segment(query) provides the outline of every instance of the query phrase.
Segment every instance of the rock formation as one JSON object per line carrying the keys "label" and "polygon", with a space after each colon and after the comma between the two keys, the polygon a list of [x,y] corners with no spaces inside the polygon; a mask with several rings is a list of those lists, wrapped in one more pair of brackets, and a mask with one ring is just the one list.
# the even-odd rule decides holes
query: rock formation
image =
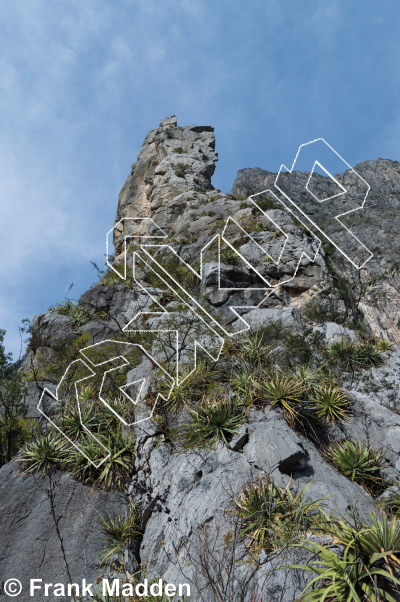
{"label": "rock formation", "polygon": [[[193,311],[207,325],[195,335],[205,344],[215,342],[209,330],[210,323],[219,337],[227,330],[234,338],[244,321],[255,331],[275,325],[284,332],[299,336],[302,341],[358,340],[365,332],[399,343],[400,300],[398,295],[396,213],[400,198],[400,163],[386,160],[366,161],[355,168],[371,185],[371,204],[355,222],[358,235],[376,256],[360,273],[348,266],[340,270],[340,254],[319,244],[314,234],[290,215],[272,194],[259,194],[273,187],[276,175],[258,168],[240,170],[229,195],[213,188],[211,181],[217,159],[212,126],[178,127],[175,116],[170,116],[148,134],[119,196],[114,235],[116,271],[136,253],[138,283],[131,277],[124,280],[110,270],[100,283],[81,295],[78,306],[88,317],[74,323],[68,315],[51,311],[34,317],[31,343],[21,371],[37,370],[41,386],[54,387],[60,377],[49,369],[73,342],[85,346],[114,338],[127,345],[127,324],[152,332],[185,318]],[[324,511],[340,515],[355,507],[359,517],[374,509],[374,500],[362,486],[340,474],[324,455],[323,445],[292,426],[277,408],[253,406],[227,446],[220,441],[213,449],[182,450],[161,426],[159,415],[134,425],[136,460],[125,494],[140,512],[140,534],[125,549],[125,569],[176,583],[191,583],[194,599],[217,600],[201,553],[205,534],[213,540],[229,532],[233,499],[247,483],[269,474],[280,488],[288,486],[296,493],[308,484],[307,497],[314,501],[324,497]],[[66,582],[57,536],[51,524],[44,482],[39,476],[23,480],[12,461],[0,470],[0,582],[18,574]],[[396,345],[394,351],[385,353],[385,366],[342,377],[353,408],[350,419],[338,425],[330,423],[323,434],[325,446],[331,441],[357,440],[384,451],[385,465],[381,473],[396,483],[400,474],[400,424],[398,395],[400,352]],[[94,519],[97,511],[125,509],[126,497],[111,491],[93,491],[64,474],[59,483],[61,526],[74,579],[94,579],[102,572],[96,559],[98,528]],[[263,552],[264,562],[251,581],[262,586],[269,571],[264,600],[294,602],[310,577],[301,570],[278,568],[307,558],[307,554],[288,550],[280,556]],[[147,352],[137,357],[126,376],[126,383],[149,382],[156,370],[149,356],[165,362],[167,353],[152,340]],[[174,286],[166,276],[164,284],[154,276],[155,255],[139,249],[146,236],[151,242],[170,246],[161,260],[163,266],[175,265],[178,282]],[[183,372],[193,359],[194,342],[189,335],[181,363]],[[246,575],[246,567],[237,564],[234,576],[238,600]],[[30,415],[34,417],[39,394],[31,382],[29,395]],[[296,173],[292,193],[298,194],[309,174]],[[318,175],[313,183],[325,194],[329,189],[328,179]],[[351,188],[351,172],[334,176]],[[136,420],[146,416],[147,407],[136,407]],[[160,229],[166,234],[162,242],[152,239]],[[182,291],[186,285],[193,297],[189,302]],[[225,395],[235,396],[232,387],[225,385]],[[280,371],[279,347],[274,369]],[[148,383],[140,395],[151,395]],[[176,427],[183,419],[183,413],[176,418]],[[249,198],[252,194],[259,207],[255,207]]]}

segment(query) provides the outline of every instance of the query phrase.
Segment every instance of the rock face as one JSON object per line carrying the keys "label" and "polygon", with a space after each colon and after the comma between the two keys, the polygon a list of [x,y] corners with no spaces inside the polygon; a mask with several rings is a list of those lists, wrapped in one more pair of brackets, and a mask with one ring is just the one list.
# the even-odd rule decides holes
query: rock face
{"label": "rock face", "polygon": [[[18,578],[23,585],[23,596],[16,599],[29,599],[29,579],[42,579],[44,583],[62,583],[67,586],[68,576],[52,515],[50,503],[46,491],[49,486],[48,478],[44,479],[33,476],[23,479],[19,474],[14,460],[0,469],[0,581],[2,585],[9,579]],[[93,492],[83,485],[71,480],[68,474],[54,474],[53,479],[55,512],[57,517],[72,580],[80,585],[83,578],[89,583],[96,584],[96,578],[101,573],[97,556],[102,548],[99,526],[99,513],[104,514],[109,511],[113,515],[121,505],[121,495],[101,491]],[[9,599],[1,587],[0,598],[2,602]]]}
{"label": "rock face", "polygon": [[[212,126],[179,127],[173,115],[149,133],[120,193],[114,231],[115,263],[121,265],[136,251],[144,257],[139,245],[162,229],[170,248],[160,264],[175,269],[176,282],[151,278],[152,255],[146,255],[147,266],[137,262],[137,278],[93,287],[81,296],[78,307],[93,310],[85,324],[75,325],[68,316],[51,311],[34,317],[31,349],[21,369],[44,369],[42,386],[58,383],[47,368],[60,359],[60,350],[82,337],[91,345],[113,338],[125,341],[129,330],[168,333],[196,314],[196,338],[204,347],[215,345],[215,336],[236,335],[244,321],[254,331],[272,326],[292,333],[299,342],[313,336],[325,342],[340,338],[358,341],[357,327],[362,313],[373,331],[398,343],[397,321],[400,317],[397,274],[389,272],[400,249],[392,237],[397,226],[396,209],[400,201],[400,163],[380,159],[359,164],[356,169],[371,185],[367,219],[356,217],[350,227],[377,256],[360,272],[361,284],[370,282],[367,297],[352,299],[333,265],[354,284],[358,271],[340,263],[340,254],[320,248],[314,231],[305,228],[284,209],[274,183],[277,175],[257,168],[240,170],[230,195],[214,189],[211,182],[217,156]],[[309,500],[324,499],[325,511],[342,514],[356,506],[356,512],[365,517],[374,507],[374,499],[361,487],[337,472],[317,445],[299,429],[294,430],[277,409],[253,409],[227,446],[219,443],[214,449],[183,451],[163,430],[159,417],[138,422],[149,415],[138,404],[135,409],[136,460],[126,494],[141,512],[140,534],[125,549],[125,568],[131,573],[140,569],[146,576],[192,585],[191,597],[204,600],[218,600],[208,584],[207,570],[215,569],[223,537],[232,526],[233,499],[249,481],[270,475],[280,487],[288,486],[295,495],[306,486]],[[31,477],[22,481],[12,462],[0,470],[0,532],[7,535],[0,540],[1,580],[6,580],[24,562],[25,574],[66,583],[64,567],[45,492],[46,480]],[[400,353],[397,347],[385,356],[385,364],[344,382],[352,398],[352,415],[339,427],[329,425],[324,433],[325,443],[356,438],[384,451],[386,477],[398,482],[400,475],[400,399],[398,394]],[[73,578],[93,580],[101,573],[95,559],[98,552],[96,512],[124,510],[126,499],[112,492],[92,491],[62,474],[57,489],[61,533],[65,533],[66,550]],[[280,568],[285,565],[310,560],[302,551],[287,551],[283,556],[264,555],[265,562],[252,580],[261,587],[269,570],[264,599],[276,602],[294,602],[310,577],[302,571]],[[147,382],[141,394],[151,391],[157,371],[154,360],[169,363],[176,339],[162,348],[154,338],[146,354],[127,374],[127,383]],[[332,219],[323,204],[316,204],[302,193],[310,174],[296,172],[287,184],[287,193],[302,198],[309,213],[314,212],[320,223]],[[334,176],[351,191],[339,201],[351,208],[358,202],[364,191],[351,171]],[[312,191],[323,199],[332,192],[330,179],[315,173]],[[207,532],[215,539],[213,561],[199,561]],[[195,354],[194,338],[185,331],[186,345],[181,360],[184,369]],[[29,416],[37,418],[37,391],[31,382],[28,396]],[[237,599],[245,581],[245,568],[236,565],[234,579]],[[350,242],[339,228],[334,239],[345,245]],[[183,290],[185,286],[193,295],[189,304]],[[377,290],[388,291],[388,295],[374,295]],[[250,589],[243,600],[252,599]],[[234,395],[226,385],[225,395]],[[280,370],[278,355],[274,369]]]}
{"label": "rock face", "polygon": [[[178,127],[176,117],[172,116],[162,120],[158,128],[149,132],[145,139],[137,160],[121,191],[118,202],[116,225],[124,217],[151,217],[159,226],[168,232],[171,225],[182,212],[188,202],[189,190],[206,192],[214,189],[210,182],[219,156],[215,151],[215,143],[214,128],[209,126],[196,126]],[[117,258],[123,251],[123,238],[128,235],[151,234],[151,224],[137,230],[135,222],[125,223],[115,228],[114,241]]]}
{"label": "rock face", "polygon": [[[399,299],[400,281],[398,267],[400,248],[398,233],[400,225],[399,209],[400,203],[400,162],[386,159],[379,159],[374,161],[366,161],[356,165],[354,169],[337,174],[333,177],[349,192],[328,203],[318,203],[305,188],[311,172],[294,172],[290,177],[284,176],[283,188],[290,198],[294,199],[312,219],[319,226],[332,237],[333,241],[345,249],[350,240],[344,229],[332,221],[332,216],[340,214],[360,206],[360,201],[367,190],[353,172],[355,171],[371,186],[363,209],[347,216],[342,221],[373,254],[372,259],[357,273],[347,261],[342,266],[350,281],[359,280],[368,292],[360,302],[359,307],[370,326],[377,336],[400,343],[400,304]],[[278,174],[257,168],[247,168],[239,171],[232,188],[232,194],[246,198],[269,188],[280,198],[284,197],[274,185]],[[312,181],[314,186],[313,191],[319,199],[328,198],[332,193],[332,179],[314,172]],[[341,257],[336,251],[333,258],[340,261]]]}

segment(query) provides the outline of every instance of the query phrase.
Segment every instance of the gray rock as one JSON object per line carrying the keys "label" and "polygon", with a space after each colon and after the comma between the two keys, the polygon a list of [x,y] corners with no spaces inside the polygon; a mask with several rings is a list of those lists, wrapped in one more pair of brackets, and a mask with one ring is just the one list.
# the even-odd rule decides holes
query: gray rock
{"label": "gray rock", "polygon": [[283,328],[290,328],[296,331],[300,331],[302,327],[300,312],[296,308],[269,309],[254,309],[247,313],[244,318],[252,330],[257,330],[274,323],[281,323]]}
{"label": "gray rock", "polygon": [[[46,490],[49,486],[48,478],[34,477],[23,478],[19,476],[15,461],[11,461],[0,469],[0,531],[2,535],[0,547],[1,581],[16,578],[20,580],[27,600],[30,579],[41,578],[44,583],[68,583],[68,577]],[[53,478],[55,511],[72,579],[79,584],[84,577],[90,583],[96,583],[96,578],[101,572],[99,566],[98,555],[102,548],[98,519],[99,513],[110,512],[113,516],[124,505],[120,495],[103,491],[94,492],[80,483],[72,481],[68,474],[54,474]],[[4,602],[9,599],[2,591],[0,600]],[[63,602],[69,602],[69,596],[58,598]]]}

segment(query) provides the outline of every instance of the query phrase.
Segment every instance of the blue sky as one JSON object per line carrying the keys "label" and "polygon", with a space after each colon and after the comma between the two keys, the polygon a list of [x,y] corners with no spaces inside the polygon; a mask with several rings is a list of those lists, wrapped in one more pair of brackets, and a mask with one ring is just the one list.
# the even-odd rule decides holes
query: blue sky
{"label": "blue sky", "polygon": [[209,124],[215,127],[219,160],[212,184],[228,193],[239,168],[258,166],[276,172],[282,162],[291,167],[298,145],[321,136],[351,164],[380,157],[400,160],[400,10],[398,1],[337,0],[112,0],[2,0],[0,7],[0,211],[2,261],[0,269],[0,327],[7,330],[5,346],[18,359],[20,344],[18,328],[22,319],[44,311],[53,303],[62,300],[72,282],[70,297],[76,298],[97,279],[90,261],[101,262],[105,251],[105,234],[113,225],[119,192],[148,131],[173,112],[178,117],[178,125]]}

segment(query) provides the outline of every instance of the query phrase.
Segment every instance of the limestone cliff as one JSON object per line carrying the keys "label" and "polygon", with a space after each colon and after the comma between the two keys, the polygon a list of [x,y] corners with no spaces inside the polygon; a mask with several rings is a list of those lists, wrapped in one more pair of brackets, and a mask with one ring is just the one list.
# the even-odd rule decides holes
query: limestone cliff
{"label": "limestone cliff", "polygon": [[[116,267],[137,261],[137,271],[123,279],[110,269],[98,284],[83,294],[76,308],[63,306],[34,317],[30,350],[21,368],[31,380],[28,400],[31,417],[37,417],[38,387],[55,389],[67,364],[93,343],[103,350],[112,338],[122,353],[137,346],[125,369],[122,389],[137,397],[128,414],[135,424],[124,430],[135,436],[135,458],[122,492],[93,490],[64,473],[59,484],[61,525],[67,546],[74,579],[93,578],[103,572],[96,557],[98,525],[92,517],[103,509],[123,512],[130,501],[139,510],[135,534],[123,548],[123,562],[111,569],[176,583],[192,583],[192,599],[217,600],[231,592],[232,600],[249,601],[256,587],[265,585],[264,600],[291,602],[297,599],[310,576],[302,570],[281,567],[311,559],[305,552],[288,548],[258,551],[251,564],[236,562],[250,559],[243,538],[232,548],[232,511],[246,483],[268,477],[295,495],[307,485],[307,497],[314,502],[322,498],[325,511],[339,516],[354,508],[356,515],[365,517],[380,497],[339,471],[326,454],[330,443],[356,440],[382,453],[381,482],[398,483],[400,476],[400,350],[382,351],[383,365],[345,369],[327,359],[331,341],[338,340],[373,346],[373,331],[398,343],[397,319],[400,306],[395,268],[397,248],[395,211],[400,201],[400,163],[383,160],[365,162],[356,167],[372,185],[368,218],[354,225],[376,256],[359,277],[328,245],[319,246],[315,234],[284,209],[277,196],[259,193],[272,188],[276,175],[257,168],[240,170],[230,195],[214,189],[211,183],[217,157],[212,126],[179,127],[173,115],[149,133],[119,196],[114,235]],[[13,462],[0,470],[0,530],[7,537],[0,540],[1,580],[7,580],[16,568],[25,579],[42,574],[48,581],[65,572],[56,534],[48,520],[49,507],[39,475],[23,482]],[[311,430],[277,404],[248,402],[249,390],[260,397],[265,378],[287,376],[303,383],[313,370],[323,371],[326,378],[344,390],[349,407],[344,421],[313,421]],[[240,427],[214,446],[185,448],[179,436],[186,420],[206,398],[236,402],[244,395],[247,405]],[[171,389],[172,399],[189,390],[185,404],[170,407],[159,377],[184,379],[193,368],[195,358],[202,359],[192,387]],[[167,237],[153,255],[139,244],[161,227]],[[201,356],[194,340],[209,348],[226,339],[215,362]],[[307,173],[295,176],[293,193],[303,189]],[[148,419],[158,386],[165,396]],[[320,175],[313,181],[325,195],[330,183]],[[257,335],[247,350],[244,323]],[[311,397],[300,404],[310,413],[316,405]],[[388,294],[371,298],[378,282]],[[336,177],[352,187],[351,172]],[[181,356],[178,370],[172,362],[177,346]],[[35,552],[26,559],[26,543],[32,543]],[[96,371],[108,358],[105,354],[94,364]],[[263,336],[262,358],[254,355]],[[137,332],[150,335],[147,348]],[[63,402],[51,408],[55,420]],[[307,532],[308,541],[319,541],[317,535]],[[175,339],[169,334],[176,331],[185,336]],[[229,577],[224,562],[232,562]]]}

